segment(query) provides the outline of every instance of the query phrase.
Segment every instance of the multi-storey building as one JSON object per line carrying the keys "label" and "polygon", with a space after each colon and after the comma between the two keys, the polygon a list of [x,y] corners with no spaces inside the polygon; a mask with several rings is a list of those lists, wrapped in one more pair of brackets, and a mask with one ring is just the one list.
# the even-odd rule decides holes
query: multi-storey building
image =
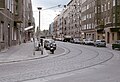
{"label": "multi-storey building", "polygon": [[81,13],[82,21],[82,27],[81,31],[82,29],[82,33],[84,37],[84,38],[89,39],[89,38],[93,40],[97,39],[96,38],[96,31],[94,25],[94,15],[95,17],[94,12],[94,8],[95,2],[94,1],[96,0],[82,0],[82,9]]}
{"label": "multi-storey building", "polygon": [[[11,46],[12,45],[14,45],[18,43],[19,42],[19,38],[18,33],[19,33],[18,30],[20,25],[19,23],[18,28],[16,24],[17,20],[14,20],[15,16],[15,11],[17,16],[17,9],[15,9],[17,3],[13,0],[10,1],[12,2],[10,2],[6,0],[5,1],[5,2],[1,4],[5,4],[6,2],[5,8],[1,10],[0,11],[0,50],[3,49],[4,49]],[[15,4],[15,8],[14,6]]]}
{"label": "multi-storey building", "polygon": [[22,0],[24,1],[24,5],[22,6],[24,6],[23,10],[24,8],[23,14],[24,12],[23,17],[24,18],[23,22],[24,20],[23,24],[24,28],[28,30],[22,30],[24,31],[23,35],[24,33],[24,38],[23,39],[27,41],[29,41],[32,36],[33,38],[34,32],[34,28],[35,26],[34,23],[35,25],[34,21],[32,8],[32,4],[31,0]]}
{"label": "multi-storey building", "polygon": [[[10,47],[14,45],[19,44],[22,42],[23,42],[25,24],[29,24],[27,23],[25,23],[24,20],[28,18],[28,13],[32,13],[30,12],[29,12],[25,15],[27,16],[25,19],[24,15],[26,12],[24,11],[25,5],[29,5],[24,2],[25,1],[29,1],[30,3],[30,0],[2,0],[5,2],[3,3],[0,2],[3,6],[4,4],[4,9],[3,7],[1,11],[0,9],[0,50]],[[28,9],[27,7],[26,11]],[[32,14],[31,17],[33,17]]]}
{"label": "multi-storey building", "polygon": [[53,27],[54,29],[53,25],[53,21],[49,26],[49,33],[52,37],[53,33]]}
{"label": "multi-storey building", "polygon": [[59,37],[58,33],[59,34],[58,21],[59,15],[58,15],[54,18],[53,29],[53,38],[58,38]]}
{"label": "multi-storey building", "polygon": [[67,8],[66,7],[63,13],[63,37],[68,36],[69,36],[69,27],[70,23],[69,16],[69,9]]}
{"label": "multi-storey building", "polygon": [[58,31],[57,35],[60,36],[57,38],[63,38],[65,36],[70,36],[74,38],[80,38],[81,37],[80,33],[81,33],[80,29],[81,31],[81,13],[80,15],[81,9],[81,0],[71,0],[66,6],[65,10],[64,8],[63,10],[59,16],[58,19]]}
{"label": "multi-storey building", "polygon": [[63,18],[63,32],[64,36],[72,36],[74,38],[79,37],[77,38],[83,39],[83,38],[95,40],[94,41],[97,39],[105,39],[107,43],[112,43],[117,40],[120,40],[120,1],[118,0],[71,0],[67,5],[66,10],[65,8],[64,13],[61,13],[61,15]]}
{"label": "multi-storey building", "polygon": [[67,15],[65,18],[68,24],[68,26],[66,23],[67,27],[68,28],[66,28],[68,32],[67,31],[67,35],[68,35],[74,38],[80,38],[81,36],[80,35],[81,31],[80,33],[81,27],[81,13],[80,15],[81,9],[81,0],[71,0],[67,5],[66,11],[67,11],[65,15]]}
{"label": "multi-storey building", "polygon": [[107,43],[112,43],[116,40],[119,40],[120,38],[120,1],[118,0],[97,0],[95,4],[96,8],[95,6],[95,12],[96,16],[95,20],[97,32],[97,37],[95,38],[100,39],[105,39]]}
{"label": "multi-storey building", "polygon": [[62,38],[63,30],[63,11],[62,11],[58,18],[58,27],[56,28],[58,28],[57,32],[58,36],[57,38]]}

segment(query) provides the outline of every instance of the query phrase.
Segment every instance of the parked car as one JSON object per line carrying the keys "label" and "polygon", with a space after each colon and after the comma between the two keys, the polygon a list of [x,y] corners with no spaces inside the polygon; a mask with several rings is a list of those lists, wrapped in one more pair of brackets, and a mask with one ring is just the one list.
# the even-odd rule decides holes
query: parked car
{"label": "parked car", "polygon": [[72,37],[70,36],[64,36],[63,41],[64,42],[70,42],[70,41]]}
{"label": "parked car", "polygon": [[94,46],[101,47],[106,47],[106,43],[105,40],[97,40],[94,42]]}
{"label": "parked car", "polygon": [[71,38],[70,41],[72,43],[80,44],[80,42],[79,38]]}
{"label": "parked car", "polygon": [[112,49],[117,49],[115,48],[120,49],[120,40],[117,40],[116,42],[112,44]]}
{"label": "parked car", "polygon": [[84,39],[84,44],[87,45],[94,45],[94,41],[91,39]]}
{"label": "parked car", "polygon": [[50,50],[51,44],[54,49],[55,51],[56,49],[56,44],[54,40],[52,39],[45,39],[44,42],[44,48],[48,50]]}
{"label": "parked car", "polygon": [[79,44],[80,44],[80,40],[77,38],[75,38],[74,41],[74,43]]}
{"label": "parked car", "polygon": [[84,41],[82,40],[80,40],[80,44],[84,44]]}

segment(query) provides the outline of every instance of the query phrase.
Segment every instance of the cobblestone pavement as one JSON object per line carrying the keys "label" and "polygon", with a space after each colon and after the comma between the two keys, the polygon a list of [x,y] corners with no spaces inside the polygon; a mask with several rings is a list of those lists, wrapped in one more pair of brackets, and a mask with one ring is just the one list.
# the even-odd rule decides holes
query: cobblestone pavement
{"label": "cobblestone pavement", "polygon": [[[56,73],[56,72],[59,74],[54,74],[43,77],[38,79],[26,81],[24,82],[68,82],[66,81],[71,82],[119,82],[120,80],[118,76],[119,74],[120,76],[120,72],[114,71],[117,69],[116,68],[119,69],[118,62],[119,64],[118,60],[120,60],[120,51],[116,51],[105,48],[98,48],[89,46],[85,46],[81,45],[80,48],[77,44],[76,46],[71,46],[71,47],[69,46],[66,48],[70,47],[68,48],[73,52],[69,52],[71,53],[74,52],[74,55],[70,55],[70,53],[68,58],[68,55],[65,55],[61,62],[57,61],[58,63],[55,64],[59,67],[55,70],[57,71],[52,73]],[[115,67],[113,68],[110,66],[107,67],[108,64],[115,66],[117,67]],[[115,61],[116,59],[118,63],[115,63]],[[73,50],[74,49],[71,50],[72,47],[75,49]],[[79,54],[78,52],[77,50],[79,50]],[[105,69],[103,68],[101,67],[105,67]],[[52,69],[54,69],[57,67],[53,66],[56,67]],[[77,54],[75,54],[76,51]],[[98,70],[100,71],[95,71]],[[116,69],[114,70],[114,68]],[[61,61],[61,58],[60,59]],[[113,65],[114,64],[116,65]],[[110,78],[112,79],[109,79]],[[49,81],[50,80],[52,81]]]}
{"label": "cobblestone pavement", "polygon": [[[63,74],[70,73],[76,71],[81,70],[95,66],[97,66],[107,62],[114,58],[114,57],[116,53],[113,53],[112,51],[105,48],[98,48],[91,46],[78,45],[69,43],[58,42],[56,43],[60,45],[58,46],[64,49],[64,53],[59,56],[49,57],[42,59],[40,59],[28,61],[19,62],[10,64],[1,65],[0,68],[0,82],[23,82],[21,81],[27,82],[31,81],[36,82],[35,79],[39,80],[38,82],[40,82],[41,79],[36,79],[38,78],[43,78],[55,76]],[[3,71],[3,69],[5,70],[7,71]]]}

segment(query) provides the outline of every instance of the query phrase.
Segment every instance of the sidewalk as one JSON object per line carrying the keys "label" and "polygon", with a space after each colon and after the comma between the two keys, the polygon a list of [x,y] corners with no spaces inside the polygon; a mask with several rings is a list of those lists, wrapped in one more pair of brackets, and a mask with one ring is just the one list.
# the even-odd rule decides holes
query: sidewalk
{"label": "sidewalk", "polygon": [[3,63],[17,62],[31,60],[42,58],[49,56],[48,55],[45,49],[43,51],[43,55],[41,55],[41,51],[35,51],[35,55],[33,55],[34,49],[34,43],[33,42],[29,42],[27,43],[23,43],[20,45],[14,46],[1,52],[0,53],[0,64]]}

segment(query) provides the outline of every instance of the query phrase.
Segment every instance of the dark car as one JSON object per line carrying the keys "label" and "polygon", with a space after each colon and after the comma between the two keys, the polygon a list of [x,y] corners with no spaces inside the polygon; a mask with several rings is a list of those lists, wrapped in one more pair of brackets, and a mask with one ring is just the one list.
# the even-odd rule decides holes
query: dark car
{"label": "dark car", "polygon": [[94,46],[101,47],[106,47],[106,43],[105,40],[97,40],[94,42]]}
{"label": "dark car", "polygon": [[112,44],[112,49],[117,49],[115,48],[120,49],[120,40],[117,40],[116,42]]}
{"label": "dark car", "polygon": [[52,43],[52,47],[54,48],[55,51],[56,49],[56,44],[54,40],[52,39],[45,39],[44,42],[44,48],[48,50],[50,50],[50,47]]}

